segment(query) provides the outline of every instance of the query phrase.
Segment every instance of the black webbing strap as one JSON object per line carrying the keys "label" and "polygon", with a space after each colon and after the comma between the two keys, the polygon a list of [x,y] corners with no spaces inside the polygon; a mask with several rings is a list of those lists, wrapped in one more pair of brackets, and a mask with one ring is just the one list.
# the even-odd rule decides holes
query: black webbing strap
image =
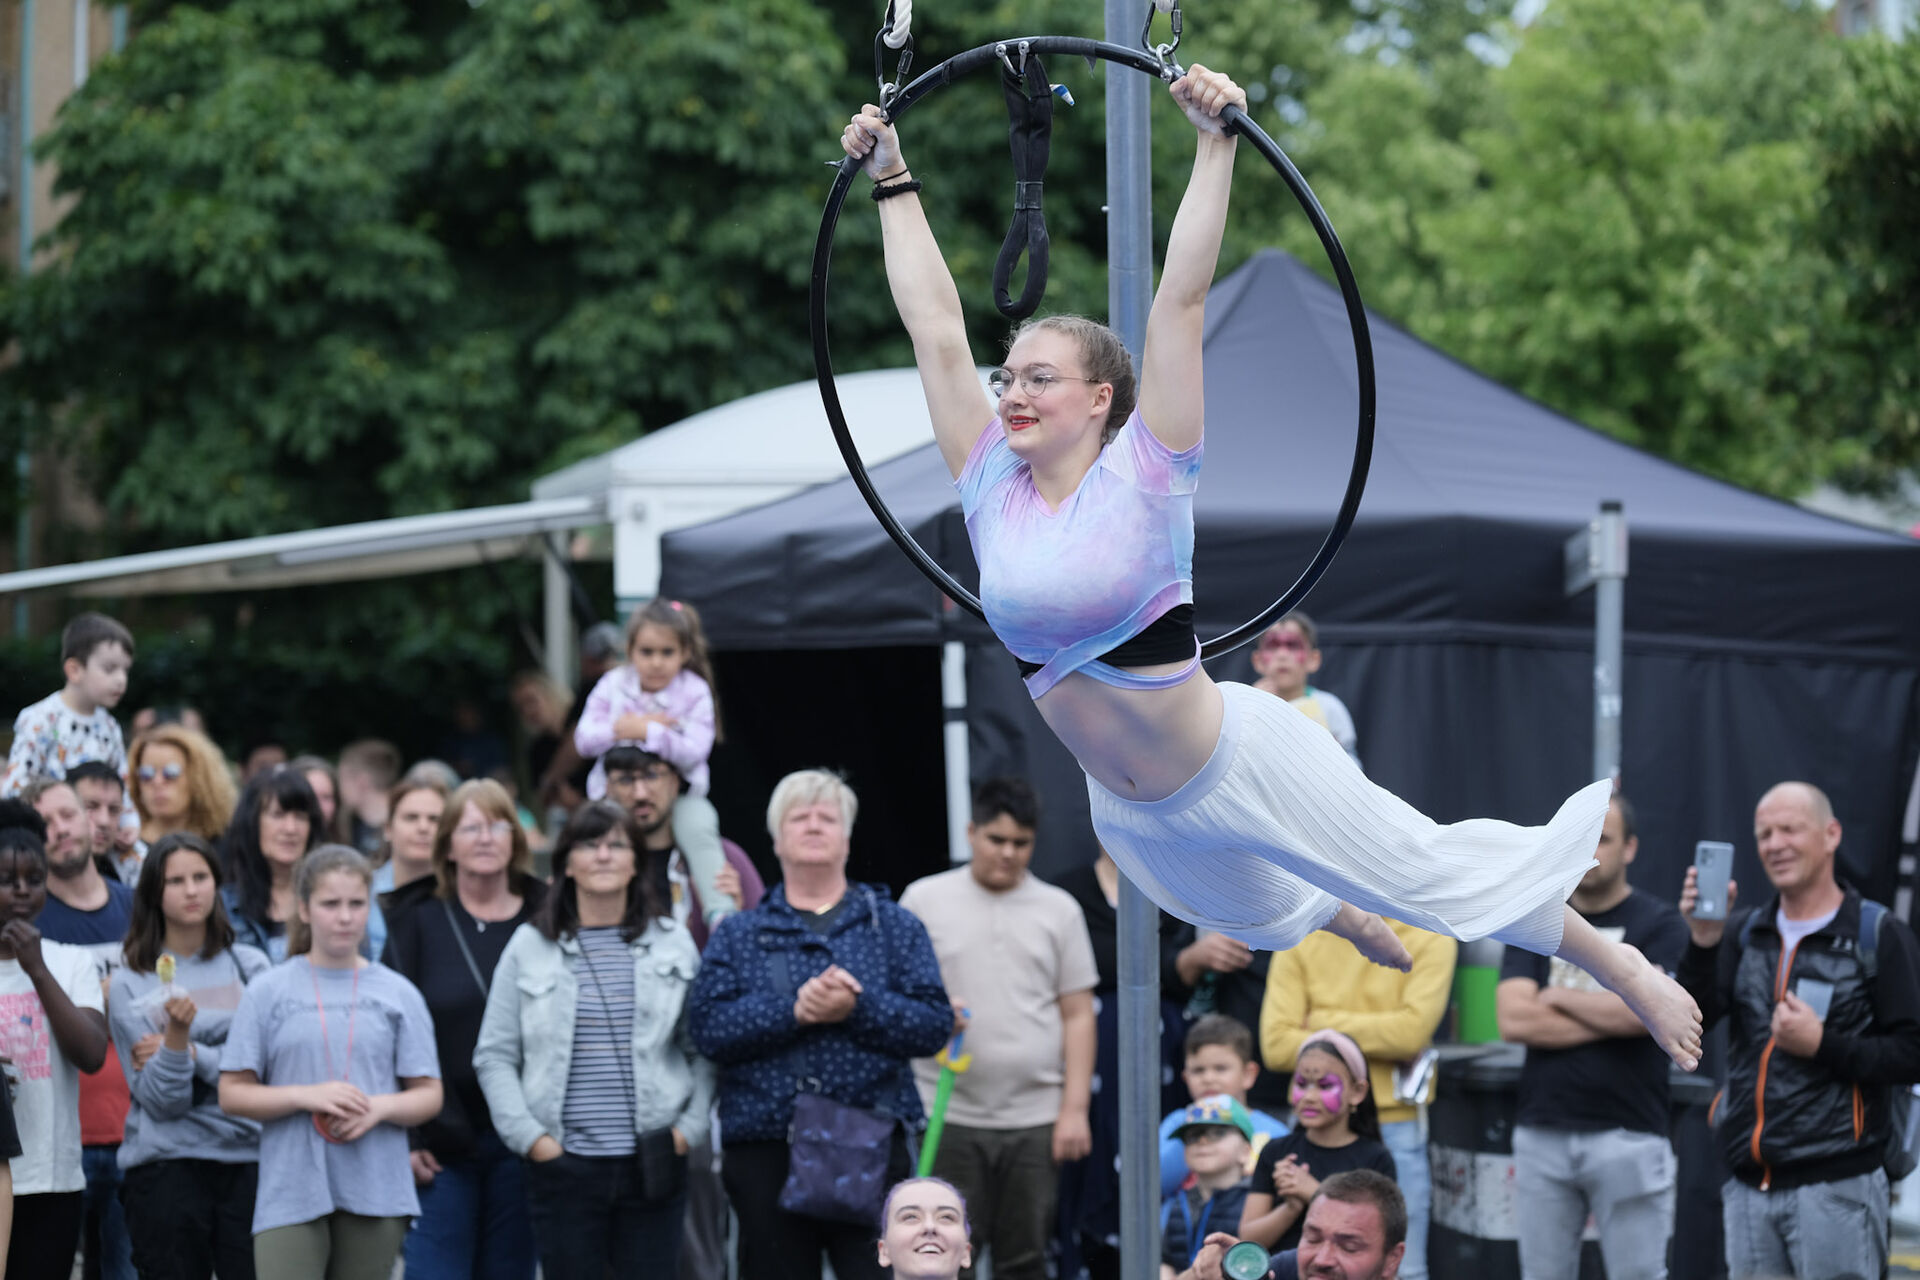
{"label": "black webbing strap", "polygon": [[[993,270],[995,305],[1009,319],[1025,319],[1038,308],[1046,287],[1049,241],[1042,205],[1043,183],[1048,160],[1054,99],[1044,66],[1038,55],[1022,54],[1020,72],[1003,56],[1002,84],[1009,112],[1009,140],[1016,180],[1014,213]],[[1024,249],[1028,260],[1025,287],[1017,302],[1009,296],[1009,282]]]}

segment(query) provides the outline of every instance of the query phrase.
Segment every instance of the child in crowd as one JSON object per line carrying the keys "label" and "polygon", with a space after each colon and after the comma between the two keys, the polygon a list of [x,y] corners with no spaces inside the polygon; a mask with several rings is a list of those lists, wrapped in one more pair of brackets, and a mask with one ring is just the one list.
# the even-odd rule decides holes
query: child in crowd
{"label": "child in crowd", "polygon": [[1242,1217],[1250,1186],[1246,1171],[1256,1130],[1245,1106],[1230,1096],[1221,1094],[1201,1098],[1182,1112],[1173,1136],[1181,1142],[1190,1177],[1162,1202],[1162,1250],[1160,1276],[1167,1280],[1191,1269],[1203,1243],[1211,1233],[1235,1230]]}
{"label": "child in crowd", "polygon": [[6,1085],[14,1089],[13,1104],[23,1154],[10,1162],[13,1204],[21,1229],[11,1234],[3,1270],[7,1280],[68,1280],[81,1234],[84,1183],[79,1101],[80,1073],[99,1071],[107,1051],[104,997],[96,960],[85,948],[44,940],[34,923],[46,902],[49,870],[41,820],[23,801],[0,800],[0,1056],[6,1057]]}
{"label": "child in crowd", "polygon": [[672,810],[674,842],[688,865],[697,900],[704,905],[709,926],[736,909],[734,900],[718,888],[717,878],[726,865],[715,807],[706,799],[709,785],[708,757],[718,737],[718,717],[709,652],[697,612],[685,602],[656,599],[637,609],[627,623],[627,662],[608,671],[593,687],[575,730],[575,746],[581,757],[597,760],[588,779],[589,798],[600,799],[606,795],[605,769],[597,758],[619,742],[639,746],[672,764],[685,782],[685,791]]}
{"label": "child in crowd", "polygon": [[1317,643],[1317,627],[1307,614],[1295,610],[1278,621],[1264,634],[1252,654],[1252,664],[1258,677],[1254,687],[1282,698],[1330,731],[1341,747],[1357,761],[1357,735],[1350,711],[1338,697],[1312,686],[1308,679],[1319,671],[1323,657]]}
{"label": "child in crowd", "polygon": [[1316,1031],[1299,1054],[1290,1091],[1295,1123],[1294,1133],[1266,1145],[1258,1159],[1237,1234],[1277,1252],[1298,1248],[1302,1219],[1322,1180],[1336,1173],[1365,1168],[1397,1179],[1396,1163],[1381,1139],[1376,1103],[1370,1092],[1367,1059],[1352,1039],[1343,1033],[1329,1029]]}
{"label": "child in crowd", "polygon": [[99,613],[83,613],[70,620],[62,634],[61,656],[65,687],[20,711],[15,720],[6,775],[0,782],[0,796],[15,796],[35,777],[64,778],[68,769],[85,760],[104,761],[124,778],[128,764],[121,728],[110,713],[125,693],[134,650],[132,634],[120,623]]}
{"label": "child in crowd", "polygon": [[219,1100],[225,1113],[262,1123],[257,1192],[252,1221],[255,1270],[271,1280],[388,1280],[411,1220],[420,1213],[405,1130],[437,1116],[443,1099],[432,1023],[420,991],[399,974],[361,956],[371,898],[372,870],[362,855],[347,846],[323,845],[302,857],[294,877],[297,918],[290,923],[287,961],[255,977],[241,998],[222,1051]]}
{"label": "child in crowd", "polygon": [[[1255,1060],[1252,1033],[1243,1023],[1227,1015],[1209,1014],[1197,1019],[1187,1033],[1183,1047],[1184,1063],[1182,1077],[1194,1102],[1215,1095],[1226,1095],[1246,1107],[1248,1092],[1260,1073],[1259,1063]],[[1161,1194],[1164,1199],[1178,1189],[1187,1176],[1188,1169],[1178,1131],[1186,1121],[1187,1107],[1170,1112],[1160,1126]],[[1248,1109],[1253,1129],[1246,1173],[1253,1172],[1253,1161],[1268,1141],[1288,1135],[1288,1125],[1263,1111]]]}
{"label": "child in crowd", "polygon": [[119,1160],[125,1172],[121,1191],[136,1269],[150,1280],[252,1280],[255,1274],[251,1232],[261,1125],[221,1111],[216,1096],[224,1047],[232,1019],[248,984],[271,965],[265,952],[237,942],[219,894],[222,875],[211,844],[183,831],[163,837],[152,850],[136,884],[123,965],[115,970],[108,1002],[113,1041],[132,1093]]}

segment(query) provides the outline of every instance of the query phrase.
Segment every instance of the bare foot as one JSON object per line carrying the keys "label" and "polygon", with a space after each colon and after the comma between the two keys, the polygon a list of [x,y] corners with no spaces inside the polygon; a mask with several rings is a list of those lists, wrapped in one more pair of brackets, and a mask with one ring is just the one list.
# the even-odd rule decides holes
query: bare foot
{"label": "bare foot", "polygon": [[1366,958],[1376,964],[1408,973],[1412,966],[1411,954],[1380,916],[1343,903],[1335,917],[1324,927],[1326,931],[1347,940]]}
{"label": "bare foot", "polygon": [[1637,949],[1625,944],[1617,944],[1631,959],[1625,978],[1612,988],[1648,1029],[1653,1040],[1684,1070],[1691,1072],[1698,1067],[1701,1055],[1702,1018],[1696,1003],[1678,983],[1646,959]]}

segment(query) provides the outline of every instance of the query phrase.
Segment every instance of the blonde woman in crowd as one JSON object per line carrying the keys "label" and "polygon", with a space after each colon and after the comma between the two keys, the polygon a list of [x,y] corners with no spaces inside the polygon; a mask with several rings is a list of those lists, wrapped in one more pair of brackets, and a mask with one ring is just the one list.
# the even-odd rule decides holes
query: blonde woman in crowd
{"label": "blonde woman in crowd", "polygon": [[185,830],[213,843],[220,840],[232,816],[237,798],[233,777],[219,749],[205,735],[178,724],[162,724],[139,735],[129,753],[128,797],[141,817],[140,840],[151,846],[168,833]]}

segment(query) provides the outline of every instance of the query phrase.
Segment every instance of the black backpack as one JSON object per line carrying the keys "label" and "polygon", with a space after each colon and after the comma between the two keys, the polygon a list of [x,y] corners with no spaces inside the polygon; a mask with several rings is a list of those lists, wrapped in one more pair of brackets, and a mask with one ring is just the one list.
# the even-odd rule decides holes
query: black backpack
{"label": "black backpack", "polygon": [[[1906,1177],[1920,1167],[1920,1110],[1916,1110],[1914,1089],[1906,1085],[1884,1086],[1888,1104],[1889,1128],[1883,1153],[1883,1166],[1891,1183]],[[1880,903],[1862,898],[1860,934],[1855,946],[1865,981],[1870,987],[1877,981],[1879,934],[1891,912]],[[1749,914],[1740,931],[1740,941],[1743,952],[1749,946],[1752,930],[1761,913],[1756,910]]]}

